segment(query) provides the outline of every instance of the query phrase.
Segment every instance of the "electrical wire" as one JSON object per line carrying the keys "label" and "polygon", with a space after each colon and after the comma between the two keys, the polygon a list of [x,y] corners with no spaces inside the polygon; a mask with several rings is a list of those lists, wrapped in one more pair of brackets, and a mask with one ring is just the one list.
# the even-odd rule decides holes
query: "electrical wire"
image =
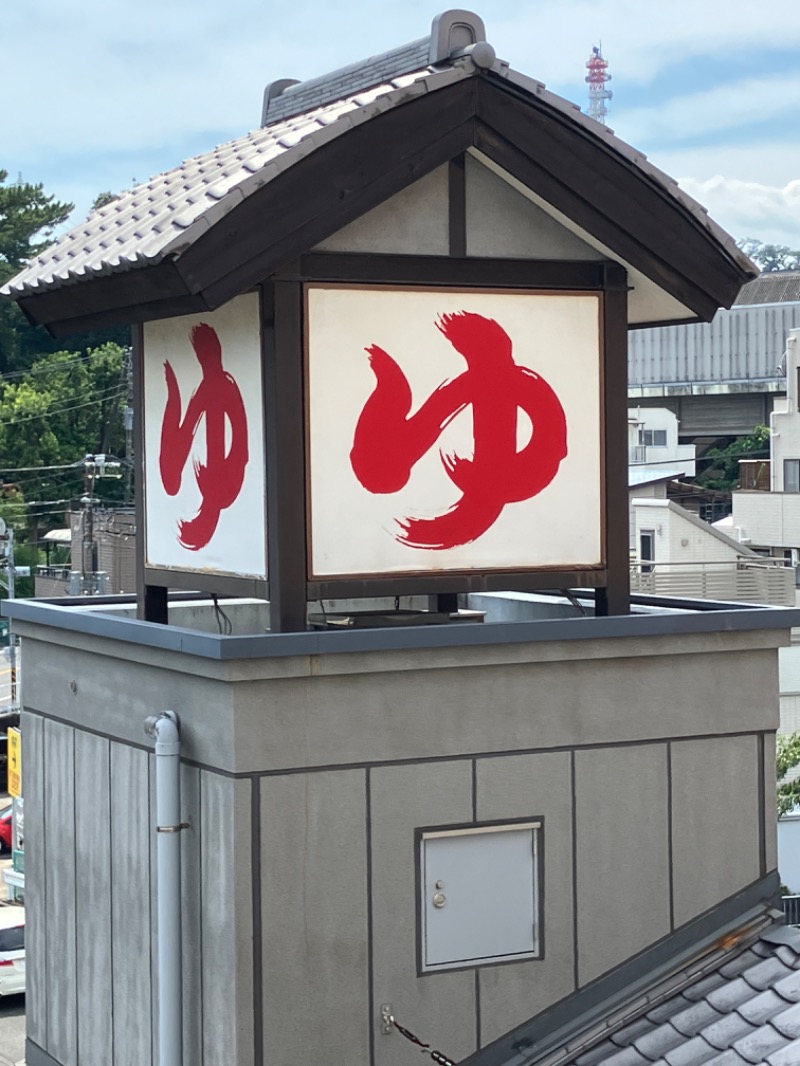
{"label": "electrical wire", "polygon": [[[4,383],[14,384],[17,380],[21,380],[32,374],[44,376],[70,370],[80,365],[90,364],[93,360],[109,353],[103,352],[102,347],[86,353],[68,353],[74,357],[48,365],[34,364],[26,370],[10,371],[0,375],[0,386]],[[43,361],[49,358],[46,354],[39,358]],[[54,355],[59,353],[50,353],[50,359]],[[123,348],[123,361],[125,350]]]}
{"label": "electrical wire", "polygon": [[122,396],[125,390],[117,384],[109,391],[109,395],[98,395],[94,399],[77,404],[58,407],[51,407],[39,413],[18,418],[6,419],[0,419],[0,426],[11,426],[50,417],[54,415],[90,406]]}

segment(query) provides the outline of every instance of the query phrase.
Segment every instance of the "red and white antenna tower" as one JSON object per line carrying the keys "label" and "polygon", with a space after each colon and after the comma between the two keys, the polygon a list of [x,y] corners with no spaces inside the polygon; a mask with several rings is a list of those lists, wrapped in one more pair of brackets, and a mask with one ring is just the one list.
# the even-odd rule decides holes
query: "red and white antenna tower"
{"label": "red and white antenna tower", "polygon": [[607,114],[606,101],[611,100],[613,93],[606,87],[606,83],[611,80],[611,75],[607,73],[608,61],[603,58],[600,46],[595,46],[586,64],[589,74],[584,78],[589,87],[589,105],[588,114],[598,121],[604,124]]}

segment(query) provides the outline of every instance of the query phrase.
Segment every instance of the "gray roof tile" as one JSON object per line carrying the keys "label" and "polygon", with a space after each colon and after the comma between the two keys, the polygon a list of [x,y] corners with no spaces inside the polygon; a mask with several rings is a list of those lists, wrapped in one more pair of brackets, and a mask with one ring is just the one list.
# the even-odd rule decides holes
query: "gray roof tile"
{"label": "gray roof tile", "polygon": [[701,1036],[697,1036],[664,1054],[663,1060],[666,1066],[703,1066],[711,1059],[719,1054],[718,1050],[710,1045]]}
{"label": "gray roof tile", "polygon": [[737,1009],[739,1014],[752,1024],[759,1026],[763,1024],[779,1012],[786,1010],[786,1001],[771,989],[767,989],[753,999],[739,1005]]}
{"label": "gray roof tile", "polygon": [[708,1060],[707,1066],[749,1066],[746,1060],[741,1057],[736,1051],[729,1049]]}
{"label": "gray roof tile", "polygon": [[728,984],[719,972],[715,971],[714,972],[696,982],[688,988],[683,990],[683,994],[687,1000],[693,1001],[697,1001],[708,995],[716,989],[723,987],[727,987]]}
{"label": "gray roof tile", "polygon": [[728,979],[732,979],[738,976],[744,971],[756,963],[764,955],[757,955],[753,949],[748,949],[739,956],[730,961],[720,968],[718,972],[724,977]]}
{"label": "gray roof tile", "polygon": [[713,1007],[709,1000],[702,1000],[673,1015],[670,1019],[670,1023],[682,1034],[687,1037],[693,1036],[722,1017],[721,1013]]}
{"label": "gray roof tile", "polygon": [[767,959],[748,970],[741,976],[755,989],[763,990],[789,974],[791,970],[778,956]]}
{"label": "gray roof tile", "polygon": [[674,996],[658,1004],[647,1012],[646,1017],[656,1024],[660,1024],[664,1021],[685,1010],[693,1004],[680,994],[678,996]]}
{"label": "gray roof tile", "polygon": [[[680,992],[669,994],[669,986],[661,988],[664,999],[634,1017],[635,1001],[627,1007],[627,1022],[612,1032],[606,1031],[604,1040],[576,1059],[568,1056],[558,1059],[560,1066],[641,1066],[787,1066],[800,1066],[800,954],[796,952],[800,937],[785,928],[774,919],[761,936],[753,934],[750,944],[745,940],[719,956],[715,968],[712,955],[705,964],[705,972],[696,964],[681,975]],[[643,993],[640,987],[635,994],[641,1000]],[[691,975],[704,972],[700,979]]]}
{"label": "gray roof tile", "polygon": [[603,1061],[603,1066],[651,1066],[653,1059],[642,1055],[633,1045],[619,1050]]}
{"label": "gray roof tile", "polygon": [[[753,986],[746,980],[744,976],[740,976],[732,981],[726,982],[720,987],[711,990],[706,997],[709,1003],[717,1010],[724,1013],[733,1010],[753,996]],[[746,973],[752,972],[755,967],[751,967]]]}
{"label": "gray roof tile", "polygon": [[783,1035],[767,1024],[761,1027],[739,1040],[733,1045],[733,1049],[748,1063],[757,1064],[762,1064],[768,1055],[786,1046],[786,1040]]}
{"label": "gray roof tile", "polygon": [[718,1021],[703,1030],[702,1035],[707,1042],[720,1050],[728,1048],[745,1036],[755,1032],[755,1027],[736,1012],[724,1016]]}
{"label": "gray roof tile", "polygon": [[771,1024],[779,1033],[793,1041],[800,1038],[800,1004],[797,1004],[785,1010],[771,1019]]}
{"label": "gray roof tile", "polygon": [[800,1002],[800,971],[796,970],[786,977],[780,980],[773,985],[773,989],[783,998],[790,1002]]}
{"label": "gray roof tile", "polygon": [[800,1039],[771,1054],[767,1057],[766,1062],[769,1066],[798,1066],[800,1063]]}
{"label": "gray roof tile", "polygon": [[632,1044],[641,1033],[653,1031],[653,1026],[648,1018],[644,1016],[618,1029],[611,1037],[612,1041],[617,1045],[623,1047]]}
{"label": "gray roof tile", "polygon": [[649,1059],[654,1060],[665,1055],[669,1051],[685,1043],[685,1035],[676,1029],[669,1023],[665,1023],[634,1040],[634,1047]]}

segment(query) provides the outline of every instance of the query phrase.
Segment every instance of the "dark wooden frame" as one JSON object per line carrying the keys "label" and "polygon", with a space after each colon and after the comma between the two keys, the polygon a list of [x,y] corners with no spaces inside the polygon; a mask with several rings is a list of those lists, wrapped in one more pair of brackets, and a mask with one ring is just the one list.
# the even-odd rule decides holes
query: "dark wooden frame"
{"label": "dark wooden frame", "polygon": [[[612,261],[577,262],[311,253],[287,262],[263,285],[261,303],[267,475],[268,583],[232,576],[158,570],[144,567],[144,538],[140,536],[140,617],[165,622],[166,602],[155,588],[203,589],[220,595],[251,596],[270,599],[271,630],[279,633],[305,630],[307,601],[425,594],[452,599],[456,593],[581,588],[595,589],[597,614],[624,614],[629,608],[627,488],[627,277],[624,269]],[[601,296],[601,394],[602,546],[604,565],[587,569],[452,571],[442,574],[408,574],[308,579],[304,370],[304,287],[307,282],[326,282],[471,288],[598,292]],[[141,333],[138,329],[137,382],[141,393]],[[144,529],[143,495],[136,498],[140,529]],[[139,401],[138,433],[142,437],[142,406]]]}
{"label": "dark wooden frame", "polygon": [[[132,328],[134,404],[134,450],[138,467],[135,495],[137,536],[136,553],[137,617],[146,620],[168,625],[168,590],[199,591],[213,595],[270,599],[269,579],[220,573],[214,574],[199,570],[185,570],[147,566],[144,471],[145,449],[144,401],[144,364],[143,325],[137,325]],[[267,398],[273,391],[266,388],[267,371],[265,355],[267,350],[261,342],[262,381],[264,385],[264,427],[268,424]],[[259,317],[263,334],[264,306],[259,300]],[[267,440],[258,443],[262,450],[266,467]],[[267,560],[270,548],[267,544]]]}
{"label": "dark wooden frame", "polygon": [[[506,591],[534,591],[538,589],[597,588],[597,613],[626,613],[629,605],[629,582],[627,508],[627,273],[615,262],[535,262],[496,259],[485,260],[432,257],[320,254],[303,255],[291,279],[300,289],[305,282],[335,281],[356,284],[408,284],[450,287],[589,291],[601,293],[602,322],[601,413],[602,522],[604,564],[596,568],[568,569],[449,571],[444,574],[402,574],[308,579],[305,589],[307,600],[429,594],[442,595],[469,592]],[[308,573],[306,542],[292,541],[293,550],[298,556],[292,568],[297,575],[302,567]],[[294,500],[296,529],[301,506],[305,523],[306,501]],[[298,408],[293,417],[294,422],[305,422],[305,409]],[[296,341],[288,337],[284,343],[290,348]],[[296,337],[296,321],[290,328]]]}

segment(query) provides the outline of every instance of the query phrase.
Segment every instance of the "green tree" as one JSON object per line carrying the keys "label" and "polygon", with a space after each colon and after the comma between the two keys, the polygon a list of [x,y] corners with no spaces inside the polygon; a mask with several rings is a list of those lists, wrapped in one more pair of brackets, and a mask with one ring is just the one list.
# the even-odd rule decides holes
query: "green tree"
{"label": "green tree", "polygon": [[[65,222],[73,209],[73,204],[58,201],[45,193],[42,185],[22,182],[7,184],[8,172],[0,168],[0,285],[11,279],[29,261],[41,253],[52,240],[56,228]],[[14,302],[0,301],[0,375],[27,369],[39,355],[56,352],[64,341],[54,340],[43,327],[32,325]],[[127,326],[118,328],[79,334],[71,338],[70,346],[76,351],[84,352],[108,342],[126,345],[130,342]],[[106,204],[116,198],[111,193],[101,193],[96,204]]]}
{"label": "green tree", "polygon": [[737,241],[738,246],[766,273],[775,272],[800,270],[800,249],[792,249],[788,246],[765,243],[753,238],[745,238]]}
{"label": "green tree", "polygon": [[[8,172],[0,168],[0,285],[9,280],[32,258],[41,252],[51,240],[54,229],[66,220],[73,208],[73,204],[57,201],[54,196],[45,195],[42,184],[35,185],[20,181],[7,185]],[[4,302],[0,305],[0,372],[23,366],[27,356],[40,345],[44,346],[41,350],[51,350],[48,336],[42,328],[31,326],[15,304]]]}
{"label": "green tree", "polygon": [[795,732],[791,734],[779,734],[777,738],[777,746],[776,769],[778,785],[777,790],[777,812],[779,817],[787,813],[800,803],[800,778],[788,781],[784,780],[789,771],[800,764],[800,733]]}
{"label": "green tree", "polygon": [[752,434],[735,440],[723,448],[711,448],[697,460],[706,464],[701,472],[695,478],[696,483],[711,489],[729,492],[739,487],[739,459],[770,459],[770,432],[768,427],[761,425],[755,427]]}
{"label": "green tree", "polygon": [[[86,355],[63,351],[40,357],[27,373],[0,379],[0,475],[7,493],[12,486],[24,497],[31,540],[37,541],[40,529],[59,525],[70,501],[79,499],[84,490],[82,460],[86,453],[104,453],[123,457],[125,438],[122,415],[126,399],[125,350],[118,345],[106,344]],[[123,488],[121,480],[100,480],[94,492],[109,502],[121,502]]]}

